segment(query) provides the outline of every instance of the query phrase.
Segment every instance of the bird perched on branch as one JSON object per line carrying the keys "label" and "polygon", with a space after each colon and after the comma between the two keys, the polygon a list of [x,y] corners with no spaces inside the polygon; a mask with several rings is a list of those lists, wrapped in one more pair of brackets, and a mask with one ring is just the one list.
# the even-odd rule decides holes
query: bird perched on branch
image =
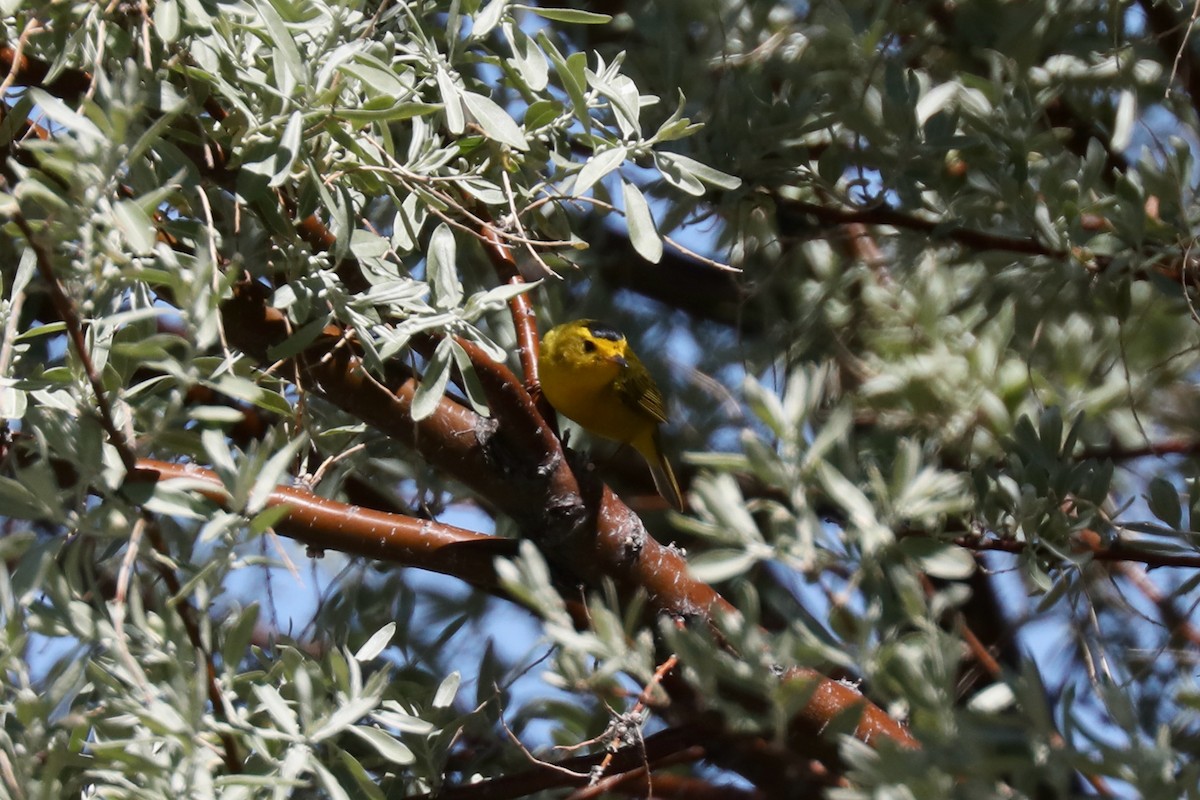
{"label": "bird perched on branch", "polygon": [[540,383],[543,395],[557,411],[575,422],[590,433],[630,445],[648,462],[658,493],[677,509],[683,510],[681,492],[670,465],[662,452],[659,425],[667,421],[663,398],[651,375],[630,348],[625,336],[610,325],[595,320],[581,319],[555,326],[543,337],[539,362]]}

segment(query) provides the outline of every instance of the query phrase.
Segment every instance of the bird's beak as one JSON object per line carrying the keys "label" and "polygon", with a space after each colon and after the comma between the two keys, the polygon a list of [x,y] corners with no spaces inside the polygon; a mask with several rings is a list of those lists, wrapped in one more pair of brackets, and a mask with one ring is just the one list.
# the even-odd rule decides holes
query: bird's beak
{"label": "bird's beak", "polygon": [[624,368],[628,366],[628,363],[624,357],[617,355],[611,356],[611,361],[621,367]]}

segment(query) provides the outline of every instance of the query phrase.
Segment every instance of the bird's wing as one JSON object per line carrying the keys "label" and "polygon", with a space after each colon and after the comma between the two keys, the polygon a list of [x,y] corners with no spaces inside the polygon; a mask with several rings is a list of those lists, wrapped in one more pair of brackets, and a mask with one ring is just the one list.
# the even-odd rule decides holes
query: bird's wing
{"label": "bird's wing", "polygon": [[622,400],[631,407],[635,407],[659,423],[665,423],[667,419],[663,397],[651,376],[640,363],[631,363],[617,383],[617,388]]}

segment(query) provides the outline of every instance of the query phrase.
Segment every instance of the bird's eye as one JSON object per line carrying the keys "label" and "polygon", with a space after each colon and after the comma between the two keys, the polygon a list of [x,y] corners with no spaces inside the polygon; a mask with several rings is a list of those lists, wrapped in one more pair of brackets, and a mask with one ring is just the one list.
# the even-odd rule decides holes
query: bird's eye
{"label": "bird's eye", "polygon": [[593,340],[585,339],[583,341],[583,349],[585,353],[590,353],[596,351],[596,344]]}

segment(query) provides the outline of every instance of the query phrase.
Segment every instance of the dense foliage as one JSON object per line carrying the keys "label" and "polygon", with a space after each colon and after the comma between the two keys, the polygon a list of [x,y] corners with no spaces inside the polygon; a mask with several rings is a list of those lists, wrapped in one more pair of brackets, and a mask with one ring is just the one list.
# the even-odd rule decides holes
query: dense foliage
{"label": "dense foliage", "polygon": [[[0,797],[312,797],[1180,797],[1199,791],[1195,608],[1200,551],[1200,409],[1196,255],[1200,69],[1195,10],[1169,3],[594,2],[565,7],[494,0],[167,0],[110,2],[1,2],[0,283]],[[558,422],[537,391],[537,329],[583,316],[621,327],[670,400],[666,444],[689,498],[686,513],[667,512],[638,456]]]}

